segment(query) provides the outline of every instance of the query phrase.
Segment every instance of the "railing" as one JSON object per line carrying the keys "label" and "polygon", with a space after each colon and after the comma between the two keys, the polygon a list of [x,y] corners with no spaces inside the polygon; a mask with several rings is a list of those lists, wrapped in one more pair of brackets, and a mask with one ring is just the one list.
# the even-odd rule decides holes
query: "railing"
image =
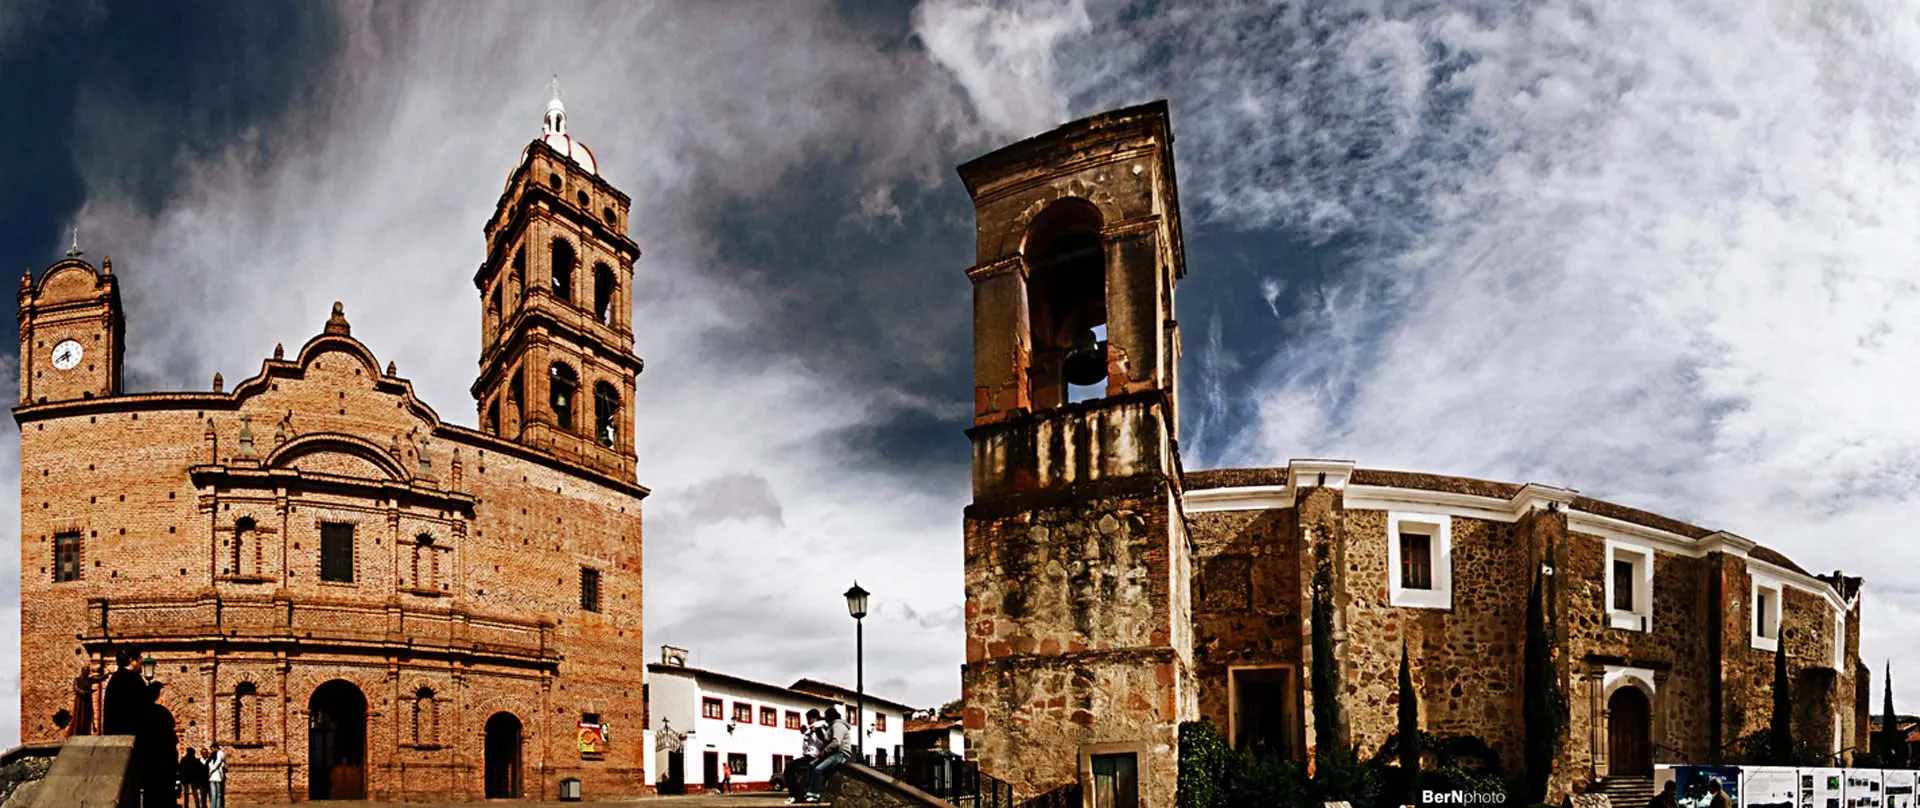
{"label": "railing", "polygon": [[1076,783],[1067,784],[1024,801],[1017,800],[1013,785],[980,771],[978,764],[944,752],[910,752],[891,763],[875,768],[898,780],[939,798],[958,808],[1078,808],[1081,804],[1080,786]]}

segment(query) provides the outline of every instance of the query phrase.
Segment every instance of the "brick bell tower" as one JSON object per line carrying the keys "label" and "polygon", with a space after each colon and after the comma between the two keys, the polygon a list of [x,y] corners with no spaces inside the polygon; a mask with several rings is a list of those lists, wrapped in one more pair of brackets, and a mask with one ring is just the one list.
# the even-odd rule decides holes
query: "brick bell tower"
{"label": "brick bell tower", "polygon": [[633,266],[641,251],[625,233],[630,199],[599,176],[593,152],[567,132],[567,118],[556,80],[545,115],[542,135],[526,147],[486,228],[487,256],[474,279],[484,308],[480,373],[471,390],[478,403],[481,430],[630,480],[635,477],[633,390],[645,363],[634,354],[631,324]]}
{"label": "brick bell tower", "polygon": [[23,275],[18,295],[20,406],[119,395],[122,391],[125,321],[110,258],[104,260],[99,271],[82,259],[76,232],[74,245],[62,260],[49,267],[36,283],[30,270]]}
{"label": "brick bell tower", "polygon": [[963,680],[967,748],[985,772],[1013,784],[1022,799],[1072,784],[1135,791],[1142,806],[1172,808],[1175,794],[1178,724],[1197,715],[1189,603],[1190,549],[1179,507],[1176,371],[1180,343],[1173,302],[1184,263],[1167,105],[1159,102],[1087,118],[972,161],[958,169],[976,206],[978,263],[967,272],[974,286],[975,416],[972,429],[974,498],[965,515],[967,659]]}

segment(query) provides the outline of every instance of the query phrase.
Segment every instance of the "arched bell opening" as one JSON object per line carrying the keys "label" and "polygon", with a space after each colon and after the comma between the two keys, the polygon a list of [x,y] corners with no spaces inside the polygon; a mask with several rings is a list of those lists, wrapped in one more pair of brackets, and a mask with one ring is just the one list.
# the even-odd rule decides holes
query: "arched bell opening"
{"label": "arched bell opening", "polygon": [[1105,336],[1107,318],[1106,257],[1100,234],[1104,222],[1097,208],[1085,199],[1067,198],[1053,203],[1033,220],[1024,239],[1022,251],[1028,270],[1028,321],[1031,344],[1030,382],[1034,409],[1044,409],[1105,396],[1108,373]]}

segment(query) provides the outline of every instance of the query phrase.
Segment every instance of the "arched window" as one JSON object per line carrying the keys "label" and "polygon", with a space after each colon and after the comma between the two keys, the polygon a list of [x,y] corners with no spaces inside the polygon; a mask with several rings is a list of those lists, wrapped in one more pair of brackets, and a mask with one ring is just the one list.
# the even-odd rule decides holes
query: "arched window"
{"label": "arched window", "polygon": [[433,591],[439,589],[439,575],[438,554],[434,547],[435,539],[431,534],[421,533],[416,537],[412,551],[412,580],[414,589]]}
{"label": "arched window", "polygon": [[573,275],[577,262],[576,252],[570,242],[563,238],[556,238],[552,241],[551,252],[552,293],[560,301],[572,302]]}
{"label": "arched window", "polygon": [[594,310],[596,318],[604,325],[613,325],[613,309],[615,301],[615,286],[614,273],[608,265],[602,262],[597,262],[593,269],[594,299]]}
{"label": "arched window", "polygon": [[500,432],[500,403],[496,397],[489,405],[487,417],[487,430],[489,433],[497,436]]}
{"label": "arched window", "polygon": [[526,250],[523,244],[516,251],[508,278],[508,285],[507,294],[518,310],[524,297],[523,284],[526,263],[525,258]]}
{"label": "arched window", "polygon": [[595,437],[604,447],[614,447],[618,439],[618,416],[620,408],[620,397],[612,384],[602,381],[595,384],[594,392],[595,412]]}
{"label": "arched window", "polygon": [[238,576],[257,574],[260,548],[256,530],[256,522],[252,517],[242,516],[237,519],[235,523],[232,543],[231,574]]}
{"label": "arched window", "polygon": [[496,284],[490,297],[487,315],[487,339],[490,343],[497,334],[502,321],[503,311],[503,302],[505,282]]}
{"label": "arched window", "polygon": [[1085,199],[1067,198],[1054,203],[1036,217],[1027,231],[1022,249],[1028,270],[1029,323],[1032,348],[1032,401],[1034,408],[1051,408],[1076,400],[1105,396],[1107,369],[1105,344],[1101,341],[1106,323],[1105,256],[1100,234],[1103,223],[1099,210]]}
{"label": "arched window", "polygon": [[512,428],[518,431],[524,423],[525,415],[523,390],[524,368],[516,368],[508,392],[510,410],[514,419]]}
{"label": "arched window", "polygon": [[554,363],[550,368],[550,403],[557,427],[570,431],[574,428],[573,408],[578,385],[578,378],[575,371],[569,366],[563,363]]}
{"label": "arched window", "polygon": [[420,687],[414,695],[412,717],[414,745],[428,746],[437,744],[439,717],[438,703],[433,690],[427,687]]}
{"label": "arched window", "polygon": [[233,699],[232,741],[236,743],[249,743],[257,737],[259,720],[259,702],[257,686],[250,682],[242,682],[236,686]]}

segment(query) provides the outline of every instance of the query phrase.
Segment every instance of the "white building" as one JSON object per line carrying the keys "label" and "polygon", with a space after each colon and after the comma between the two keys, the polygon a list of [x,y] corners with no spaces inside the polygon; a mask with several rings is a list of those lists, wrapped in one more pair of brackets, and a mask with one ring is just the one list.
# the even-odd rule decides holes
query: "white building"
{"label": "white building", "polygon": [[[836,699],[834,686],[803,679],[791,688],[687,666],[685,650],[665,647],[662,662],[647,666],[648,717],[655,744],[653,771],[659,794],[694,793],[718,789],[723,772],[730,771],[734,790],[766,790],[776,782],[786,763],[800,754],[804,712],[838,707],[851,721],[854,693]],[[877,763],[898,758],[907,707],[869,695],[867,758]]]}
{"label": "white building", "polygon": [[[864,755],[870,765],[885,765],[900,758],[903,750],[906,718],[915,710],[909,706],[867,693],[863,696],[866,710],[863,744]],[[851,725],[861,725],[853,719],[858,713],[861,696],[853,690],[812,679],[802,679],[792,685],[791,690],[833,700]]]}

